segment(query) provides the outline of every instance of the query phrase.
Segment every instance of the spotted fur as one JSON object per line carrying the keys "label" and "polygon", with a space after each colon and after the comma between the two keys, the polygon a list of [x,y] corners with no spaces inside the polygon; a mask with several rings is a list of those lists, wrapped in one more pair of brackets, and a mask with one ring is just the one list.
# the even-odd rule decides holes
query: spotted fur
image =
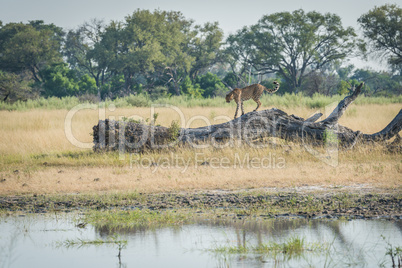
{"label": "spotted fur", "polygon": [[244,115],[243,101],[250,100],[248,99],[252,99],[257,103],[257,107],[253,110],[256,111],[261,105],[260,98],[264,91],[265,90],[271,94],[275,92],[279,89],[280,84],[276,81],[272,83],[276,85],[277,86],[273,89],[269,89],[259,84],[255,84],[242,88],[243,89],[236,88],[226,95],[226,102],[230,103],[229,102],[234,99],[235,103],[236,101],[237,106],[234,118],[236,118],[240,105],[242,111],[242,115]]}

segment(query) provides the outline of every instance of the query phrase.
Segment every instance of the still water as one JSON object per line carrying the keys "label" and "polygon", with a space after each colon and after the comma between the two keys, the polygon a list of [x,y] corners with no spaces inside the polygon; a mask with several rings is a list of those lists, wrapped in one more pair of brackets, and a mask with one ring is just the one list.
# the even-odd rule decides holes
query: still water
{"label": "still water", "polygon": [[[120,230],[117,239],[127,240],[127,245],[121,251],[121,259],[117,257],[119,250],[116,244],[64,246],[65,241],[93,241],[99,239],[106,239],[112,235],[108,229],[97,229],[89,225],[84,228],[77,228],[79,215],[53,214],[44,215],[8,216],[0,217],[0,267],[59,267],[86,267],[242,267],[392,267],[391,257],[386,254],[387,248],[402,246],[402,221],[374,220],[331,221],[327,220],[262,220],[213,221],[203,220],[197,223],[173,228],[165,228],[150,230]],[[325,249],[316,251],[305,251],[301,256],[288,256],[284,254],[227,253],[217,252],[218,248],[256,245],[270,242],[281,243],[292,237],[300,237],[308,243],[325,245]]]}

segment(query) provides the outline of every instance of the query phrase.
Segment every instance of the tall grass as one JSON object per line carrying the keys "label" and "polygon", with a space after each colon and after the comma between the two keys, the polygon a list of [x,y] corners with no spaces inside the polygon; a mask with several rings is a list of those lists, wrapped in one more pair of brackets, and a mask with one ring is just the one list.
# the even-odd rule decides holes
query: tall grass
{"label": "tall grass", "polygon": [[[140,107],[148,107],[152,104],[168,104],[180,107],[217,107],[228,106],[223,97],[208,98],[202,99],[198,99],[187,96],[177,96],[165,97],[154,100],[146,95],[140,94],[103,101],[101,105],[108,105],[113,104],[117,108]],[[274,94],[264,94],[261,99],[263,104],[278,107],[292,108],[297,107],[305,107],[313,109],[324,107],[332,103],[341,100],[344,96],[337,95],[331,96],[327,96],[319,94],[314,94],[311,98],[300,93],[296,94],[285,93],[284,95]],[[0,110],[19,111],[23,111],[33,109],[47,109],[51,110],[58,109],[70,109],[81,103],[86,103],[77,97],[68,97],[58,98],[54,97],[46,98],[42,97],[36,100],[20,101],[11,103],[0,101]],[[362,95],[354,102],[359,105],[372,104],[381,104],[402,103],[402,95],[393,98],[381,97],[369,97]],[[255,106],[254,101],[245,102],[245,106]]]}

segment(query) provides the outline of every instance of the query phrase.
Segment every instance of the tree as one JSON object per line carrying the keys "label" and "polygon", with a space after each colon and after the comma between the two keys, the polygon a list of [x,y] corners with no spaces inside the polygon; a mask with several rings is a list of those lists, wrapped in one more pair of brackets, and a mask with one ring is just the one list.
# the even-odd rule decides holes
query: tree
{"label": "tree", "polygon": [[255,47],[253,44],[254,38],[254,34],[249,31],[247,27],[245,27],[234,35],[230,35],[226,40],[226,44],[227,46],[224,52],[227,61],[232,69],[232,73],[235,77],[236,82],[234,85],[233,81],[231,87],[243,87],[247,85],[247,80],[244,79],[245,76],[250,69],[251,60]]}
{"label": "tree", "polygon": [[384,72],[378,72],[367,70],[361,69],[357,69],[351,77],[351,79],[356,79],[354,80],[365,82],[366,86],[366,92],[370,95],[398,95],[402,93],[401,76],[392,76],[388,73]]}
{"label": "tree", "polygon": [[58,97],[71,96],[77,96],[85,94],[95,94],[97,90],[96,84],[93,78],[88,75],[83,75],[79,76],[77,71],[73,69],[68,68],[66,63],[59,63],[48,66],[41,70],[40,74],[43,80],[42,84],[43,94],[47,97],[54,96]]}
{"label": "tree", "polygon": [[180,88],[182,93],[186,94],[192,97],[193,98],[202,98],[203,92],[204,94],[204,90],[200,88],[200,85],[198,84],[193,85],[191,80],[189,76],[186,76],[181,83]]}
{"label": "tree", "polygon": [[75,95],[79,92],[79,90],[74,72],[72,69],[67,68],[66,64],[62,63],[63,64],[56,64],[49,66],[45,67],[40,73],[43,80],[42,85],[43,90],[43,94],[47,97],[53,96],[60,97]]}
{"label": "tree", "polygon": [[199,87],[203,90],[202,95],[205,97],[212,97],[220,95],[224,95],[224,94],[227,90],[225,86],[218,77],[218,76],[209,72],[204,75],[196,77],[196,84],[199,84]]}
{"label": "tree", "polygon": [[334,61],[343,59],[353,51],[356,41],[355,39],[356,35],[354,31],[351,27],[345,29],[342,26],[340,17],[334,14],[327,13],[323,14],[316,12],[311,12],[305,13],[302,9],[292,12],[294,13],[282,12],[263,16],[257,24],[250,27],[246,33],[253,35],[252,44],[252,57],[248,60],[257,70],[263,73],[277,73],[284,78],[286,82],[292,86],[293,90],[297,91],[300,87],[305,77],[309,72],[321,69],[326,65]]}
{"label": "tree", "polygon": [[167,18],[169,16],[169,12],[161,11],[157,10],[153,13],[147,10],[138,10],[131,15],[126,17],[125,26],[121,33],[121,40],[122,49],[121,53],[122,71],[126,80],[126,90],[129,91],[132,85],[132,79],[136,74],[140,74],[146,77],[151,73],[154,73],[158,66],[162,67],[164,61],[163,46],[170,44],[171,38],[169,30],[169,22]]}
{"label": "tree", "polygon": [[180,12],[169,12],[157,10],[153,12],[146,10],[137,10],[131,15],[126,17],[125,22],[121,23],[117,22],[113,22],[107,27],[101,37],[101,41],[96,44],[92,53],[98,65],[105,66],[114,75],[124,74],[125,83],[124,88],[127,94],[131,93],[135,87],[136,80],[144,78],[147,82],[148,86],[161,85],[161,81],[168,83],[172,83],[176,94],[180,94],[180,82],[189,70],[194,59],[188,52],[189,42],[194,34],[191,30],[192,21],[186,20]]}
{"label": "tree", "polygon": [[105,23],[101,20],[93,19],[89,22],[86,22],[75,30],[71,30],[67,33],[64,48],[64,54],[66,57],[67,62],[72,69],[76,70],[84,75],[87,74],[91,76],[95,81],[98,88],[105,83],[105,78],[106,66],[97,62],[95,59],[94,52],[95,45],[101,41],[101,37],[105,30]]}
{"label": "tree", "polygon": [[338,74],[340,78],[340,79],[344,80],[348,80],[353,73],[355,66],[352,64],[350,64],[345,67],[341,67],[340,64],[336,64],[335,67],[335,69]]}
{"label": "tree", "polygon": [[139,83],[144,84],[147,91],[156,86],[165,86],[169,84],[173,93],[177,95],[181,93],[181,83],[185,77],[190,76],[193,80],[199,73],[218,61],[219,50],[223,34],[216,23],[208,23],[203,26],[193,25],[193,20],[187,20],[180,12],[156,10],[152,12],[145,10],[138,10],[126,17],[124,22],[113,22],[107,26],[101,36],[100,41],[95,43],[94,48],[88,52],[87,60],[95,61],[97,66],[101,66],[113,76],[124,75],[124,94],[131,94]]}
{"label": "tree", "polygon": [[388,58],[388,62],[392,67],[397,68],[402,76],[402,9],[394,4],[387,4],[382,6],[374,8],[367,13],[362,15],[358,20],[363,30],[363,34],[370,43],[367,44],[368,48],[365,45],[360,47],[364,53],[368,51],[376,53],[380,52],[379,56],[384,56]]}
{"label": "tree", "polygon": [[221,48],[223,37],[223,31],[219,27],[218,22],[212,23],[206,23],[203,27],[197,25],[195,28],[197,34],[191,41],[189,45],[189,54],[196,59],[189,73],[191,78],[194,79],[199,75],[201,71],[205,71],[209,67],[220,61],[221,57],[222,57],[220,48]]}
{"label": "tree", "polygon": [[[99,42],[95,42],[93,49],[88,51],[87,57],[91,59],[96,65],[98,69],[103,70],[101,79],[97,82],[103,94],[101,95],[107,94],[106,89],[112,85],[121,85],[122,74],[120,69],[118,69],[122,66],[118,64],[119,58],[119,45],[121,36],[121,32],[123,29],[122,23],[112,21],[104,30],[101,35]],[[108,85],[106,85],[105,76],[106,71],[110,76],[110,81],[108,81]],[[111,91],[115,91],[114,87]]]}
{"label": "tree", "polygon": [[338,77],[334,74],[330,74],[323,72],[318,71],[314,71],[307,74],[303,82],[302,86],[303,90],[307,95],[311,96],[317,93],[325,95],[331,95],[337,93],[340,81]]}
{"label": "tree", "polygon": [[190,41],[196,36],[196,32],[193,28],[193,21],[185,19],[183,15],[179,12],[168,12],[166,19],[168,22],[167,27],[167,31],[164,31],[164,35],[160,39],[162,46],[162,52],[165,56],[164,66],[165,66],[164,72],[169,78],[167,82],[173,85],[174,93],[179,96],[181,91],[180,86],[181,81],[187,77],[194,63],[195,57],[190,54]]}
{"label": "tree", "polygon": [[37,92],[33,90],[29,83],[29,76],[23,73],[18,74],[0,71],[0,100],[2,101],[13,102],[19,100],[25,100],[32,97],[37,96]]}
{"label": "tree", "polygon": [[34,21],[30,24],[14,23],[10,23],[0,28],[0,69],[9,72],[18,73],[26,71],[30,72],[35,82],[42,82],[39,72],[47,65],[62,61],[60,50],[62,30],[54,25],[46,25],[41,21]]}

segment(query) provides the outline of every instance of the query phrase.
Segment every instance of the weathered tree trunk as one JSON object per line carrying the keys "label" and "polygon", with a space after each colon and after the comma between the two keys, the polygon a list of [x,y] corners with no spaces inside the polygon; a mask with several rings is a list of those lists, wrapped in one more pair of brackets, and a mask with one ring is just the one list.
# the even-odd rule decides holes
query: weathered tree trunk
{"label": "weathered tree trunk", "polygon": [[326,119],[316,122],[323,114],[318,113],[307,119],[288,114],[276,108],[261,111],[251,112],[228,122],[204,127],[177,129],[177,133],[171,128],[147,125],[131,122],[101,120],[94,128],[94,150],[122,150],[130,152],[137,152],[146,149],[157,149],[169,147],[178,143],[193,146],[206,146],[211,145],[217,147],[227,146],[235,141],[239,141],[254,145],[256,140],[260,143],[262,137],[277,137],[282,139],[320,145],[330,142],[335,143],[344,148],[352,148],[358,141],[367,142],[375,142],[388,140],[397,135],[402,130],[402,111],[380,132],[373,134],[363,134],[359,131],[354,131],[337,123],[339,119],[348,107],[359,95],[364,84],[362,82],[352,94],[344,98]]}

